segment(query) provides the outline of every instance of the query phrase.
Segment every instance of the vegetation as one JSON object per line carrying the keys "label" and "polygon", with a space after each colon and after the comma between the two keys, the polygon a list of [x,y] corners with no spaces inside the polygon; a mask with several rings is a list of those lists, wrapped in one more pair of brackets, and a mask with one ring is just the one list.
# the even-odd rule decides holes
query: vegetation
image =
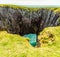
{"label": "vegetation", "polygon": [[[60,57],[60,26],[56,27],[50,27],[46,28],[42,31],[38,37],[39,38],[41,42],[39,43],[41,44],[40,47],[36,48],[38,47],[33,47],[29,44],[28,39],[25,38],[21,36],[14,34],[10,34],[5,31],[0,31],[0,57]],[[46,41],[47,39],[47,42],[44,42],[42,41]],[[53,40],[53,41],[52,42],[52,40]]]}
{"label": "vegetation", "polygon": [[[5,31],[0,31],[0,57],[60,57],[60,26],[56,26],[58,27],[48,27],[43,30],[38,36],[39,43],[38,44],[39,47],[35,46],[37,47],[33,47],[29,44],[29,40],[28,42],[29,39],[27,39],[24,37],[16,34],[12,34],[8,33]],[[6,5],[0,4],[0,7],[10,7],[16,9],[23,8],[21,9],[26,9],[27,10],[27,7],[22,7],[14,5],[13,6],[11,5]],[[60,10],[60,8],[48,8],[46,9],[54,10],[54,12],[59,12]],[[31,8],[28,8],[28,9],[32,11],[33,10],[40,9],[38,8],[33,8],[35,9]]]}
{"label": "vegetation", "polygon": [[12,8],[17,9],[29,10],[32,11],[40,9],[38,8],[31,8],[24,6],[20,6],[8,4],[9,5],[5,4],[0,4],[0,7],[8,7]]}
{"label": "vegetation", "polygon": [[39,10],[42,8],[45,8],[51,10],[53,10],[55,12],[60,12],[60,8],[56,7],[31,7],[21,6],[8,4],[0,4],[0,7],[8,7],[16,9],[24,9],[25,10],[26,9],[27,10],[33,11],[36,10],[34,11]]}

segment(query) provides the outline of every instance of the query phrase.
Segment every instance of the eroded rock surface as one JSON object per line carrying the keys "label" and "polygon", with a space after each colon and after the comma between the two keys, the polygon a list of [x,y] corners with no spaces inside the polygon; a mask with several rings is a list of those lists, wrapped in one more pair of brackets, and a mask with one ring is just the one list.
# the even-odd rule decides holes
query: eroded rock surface
{"label": "eroded rock surface", "polygon": [[46,27],[53,26],[59,26],[60,24],[60,22],[58,21],[60,18],[59,14],[55,13],[51,10],[45,9],[41,9],[36,11],[32,11],[21,9],[15,9],[7,7],[0,7],[0,30],[6,30],[10,33],[18,34],[22,35],[30,33],[36,33],[37,34],[41,31]]}

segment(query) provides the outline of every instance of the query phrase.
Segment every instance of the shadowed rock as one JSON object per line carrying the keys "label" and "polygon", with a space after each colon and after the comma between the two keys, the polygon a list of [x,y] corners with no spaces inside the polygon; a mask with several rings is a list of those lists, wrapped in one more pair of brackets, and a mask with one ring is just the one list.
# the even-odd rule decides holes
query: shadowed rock
{"label": "shadowed rock", "polygon": [[18,34],[23,35],[31,33],[34,33],[39,34],[40,30],[41,31],[46,27],[52,26],[56,26],[60,25],[60,22],[57,20],[60,18],[59,14],[55,13],[51,10],[45,9],[41,9],[36,11],[32,11],[20,9],[15,9],[7,7],[0,7],[0,30],[5,30],[9,32],[10,33]]}

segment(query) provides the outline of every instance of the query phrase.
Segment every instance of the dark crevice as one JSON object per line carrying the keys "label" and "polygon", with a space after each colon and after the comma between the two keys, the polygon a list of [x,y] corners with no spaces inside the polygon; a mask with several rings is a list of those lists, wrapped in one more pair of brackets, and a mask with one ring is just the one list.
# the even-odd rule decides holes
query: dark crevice
{"label": "dark crevice", "polygon": [[[56,26],[60,26],[60,21],[57,20],[60,20],[60,14],[59,13],[55,13],[51,10],[47,9],[44,8],[43,10],[43,8],[39,10],[35,11],[31,11],[28,9],[29,10],[24,9],[26,10],[20,9],[15,9],[7,7],[0,7],[0,30],[5,30],[10,33],[15,34],[19,34],[23,36],[26,34],[34,34],[39,35],[39,34],[45,27]],[[40,43],[38,39],[38,35],[36,39],[37,43],[37,47],[41,46],[40,45]]]}
{"label": "dark crevice", "polygon": [[[9,33],[13,33],[23,35],[31,33],[34,33],[38,35],[40,31],[41,31],[46,27],[54,26],[58,26],[59,25],[60,27],[60,22],[56,20],[60,18],[59,14],[60,16],[60,14],[55,13],[51,10],[45,9],[46,8],[35,11],[29,11],[29,8],[28,10],[24,9],[26,10],[20,9],[15,9],[7,7],[0,7],[0,22],[1,20],[0,25],[0,29],[6,29]],[[6,25],[3,25],[4,24]]]}

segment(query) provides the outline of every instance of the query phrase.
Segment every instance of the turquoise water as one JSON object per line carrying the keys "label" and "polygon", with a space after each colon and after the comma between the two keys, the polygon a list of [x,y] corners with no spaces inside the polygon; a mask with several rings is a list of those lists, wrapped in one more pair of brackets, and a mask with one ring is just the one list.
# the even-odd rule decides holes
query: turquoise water
{"label": "turquoise water", "polygon": [[37,35],[35,34],[27,34],[23,36],[30,39],[29,42],[32,46],[36,46],[37,42],[36,38],[37,40]]}

